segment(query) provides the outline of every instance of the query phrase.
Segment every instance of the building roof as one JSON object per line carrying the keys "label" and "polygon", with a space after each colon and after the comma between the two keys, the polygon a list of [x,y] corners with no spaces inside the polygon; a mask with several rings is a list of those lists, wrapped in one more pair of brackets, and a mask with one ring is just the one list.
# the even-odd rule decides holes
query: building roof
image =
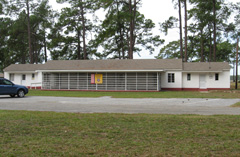
{"label": "building roof", "polygon": [[4,71],[8,72],[12,71],[16,72],[14,71],[21,71],[19,72],[24,71],[34,71],[42,69],[44,66],[44,64],[11,64],[11,65],[5,68]]}
{"label": "building roof", "polygon": [[4,71],[9,72],[20,72],[41,70],[42,71],[61,71],[59,70],[68,71],[66,70],[73,71],[79,71],[83,70],[88,71],[86,70],[92,71],[96,70],[96,71],[100,70],[105,71],[103,70],[116,71],[130,71],[139,70],[143,71],[158,70],[173,70],[196,71],[217,71],[228,70],[231,68],[227,62],[218,62],[204,63],[200,62],[182,63],[182,59],[135,59],[133,60],[55,60],[49,61],[44,64],[13,64],[4,69]]}
{"label": "building roof", "polygon": [[183,70],[186,71],[206,71],[208,72],[215,71],[230,70],[230,65],[226,62],[189,62],[187,63],[183,63]]}
{"label": "building roof", "polygon": [[43,70],[155,70],[174,69],[182,69],[182,64],[180,59],[176,60],[168,59],[164,60],[150,59],[137,59],[133,60],[72,60],[50,61],[46,63],[47,67],[46,65]]}
{"label": "building roof", "polygon": [[182,63],[180,59],[175,60],[169,59],[160,60],[154,59],[137,59],[135,60],[56,60],[48,61],[47,63],[43,64],[13,64],[4,69],[4,71],[26,71],[47,70],[158,70],[173,69],[177,69],[181,70],[182,68]]}
{"label": "building roof", "polygon": [[2,73],[0,73],[0,78],[3,78],[4,76],[4,74]]}

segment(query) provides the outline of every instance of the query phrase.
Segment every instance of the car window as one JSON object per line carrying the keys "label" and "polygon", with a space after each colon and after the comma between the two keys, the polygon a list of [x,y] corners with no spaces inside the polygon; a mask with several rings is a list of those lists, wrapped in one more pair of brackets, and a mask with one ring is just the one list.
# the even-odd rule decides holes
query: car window
{"label": "car window", "polygon": [[3,85],[3,81],[1,79],[0,81],[0,85]]}
{"label": "car window", "polygon": [[6,80],[1,80],[3,81],[3,85],[12,85],[12,83],[10,81]]}

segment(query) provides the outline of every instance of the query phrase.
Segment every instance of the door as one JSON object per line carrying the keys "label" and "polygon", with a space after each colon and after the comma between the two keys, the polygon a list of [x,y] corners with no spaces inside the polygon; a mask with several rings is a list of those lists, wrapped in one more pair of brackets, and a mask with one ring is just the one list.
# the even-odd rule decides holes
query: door
{"label": "door", "polygon": [[26,85],[26,75],[24,74],[23,73],[22,78],[21,85]]}
{"label": "door", "polygon": [[206,89],[206,75],[199,75],[199,85],[200,89]]}

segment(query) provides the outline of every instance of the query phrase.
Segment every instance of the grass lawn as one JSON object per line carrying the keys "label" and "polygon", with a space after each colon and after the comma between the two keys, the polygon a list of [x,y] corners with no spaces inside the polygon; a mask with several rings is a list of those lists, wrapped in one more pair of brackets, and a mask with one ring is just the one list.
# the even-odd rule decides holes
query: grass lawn
{"label": "grass lawn", "polygon": [[193,92],[185,91],[172,91],[152,92],[101,92],[81,91],[48,91],[34,90],[30,90],[28,95],[26,96],[53,96],[72,97],[94,97],[111,96],[115,98],[240,98],[240,90],[218,91],[211,91],[207,93],[198,92],[198,91]]}
{"label": "grass lawn", "polygon": [[89,91],[53,91],[33,90],[29,90],[28,96],[46,96],[67,97],[95,97],[110,96],[114,98],[240,98],[240,83],[237,85],[239,85],[239,89],[234,91],[235,85],[236,84],[232,83],[231,84],[231,90],[223,91],[220,90],[218,91],[201,92],[195,91],[171,91],[151,92],[109,92]]}
{"label": "grass lawn", "polygon": [[87,114],[65,113],[43,112],[11,111],[0,111],[0,156],[239,156],[240,152],[240,116],[227,116],[223,115],[215,116],[185,115],[174,115],[120,114]]}
{"label": "grass lawn", "polygon": [[240,102],[238,102],[233,105],[231,106],[234,107],[240,107]]}
{"label": "grass lawn", "polygon": [[234,91],[235,85],[236,84],[232,83],[231,84],[231,90],[225,91],[210,91],[206,93],[205,92],[191,91],[171,91],[151,92],[113,92],[83,91],[52,91],[34,90],[30,90],[28,94],[28,96],[46,96],[67,97],[95,97],[110,96],[114,98],[240,98],[240,83],[237,85],[239,85],[239,89]]}

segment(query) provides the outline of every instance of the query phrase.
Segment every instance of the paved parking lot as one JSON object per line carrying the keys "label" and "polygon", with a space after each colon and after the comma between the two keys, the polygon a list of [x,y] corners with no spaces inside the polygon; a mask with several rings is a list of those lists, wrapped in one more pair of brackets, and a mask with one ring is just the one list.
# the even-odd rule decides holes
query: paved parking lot
{"label": "paved parking lot", "polygon": [[0,110],[17,110],[40,111],[70,112],[89,113],[148,113],[171,114],[193,114],[210,115],[221,114],[236,115],[240,115],[240,108],[233,108],[229,106],[240,101],[240,99],[185,99],[181,98],[181,99],[174,98],[170,99],[146,98],[139,99],[125,98],[113,98],[109,97],[91,98],[80,98],[58,97],[43,97],[27,96],[24,98],[11,98],[7,96],[0,96]]}

